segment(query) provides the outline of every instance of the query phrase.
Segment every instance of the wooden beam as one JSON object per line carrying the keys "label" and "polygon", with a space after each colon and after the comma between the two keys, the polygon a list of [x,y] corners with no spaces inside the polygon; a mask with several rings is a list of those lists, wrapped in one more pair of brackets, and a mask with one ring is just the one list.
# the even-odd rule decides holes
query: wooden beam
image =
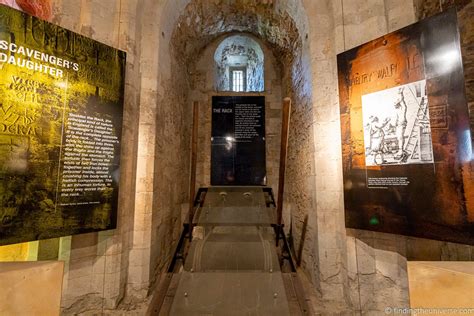
{"label": "wooden beam", "polygon": [[191,151],[191,167],[190,174],[189,197],[189,215],[188,222],[189,220],[190,229],[192,229],[192,223],[194,215],[194,201],[196,190],[195,191],[196,181],[196,172],[197,158],[198,136],[199,112],[199,102],[194,101],[193,106],[193,124],[192,128]]}
{"label": "wooden beam", "polygon": [[289,126],[291,110],[291,99],[287,97],[283,101],[282,125],[281,134],[280,162],[279,171],[279,180],[277,202],[277,224],[280,225],[282,224],[283,198],[284,194],[285,174],[287,161],[288,141],[289,131]]}

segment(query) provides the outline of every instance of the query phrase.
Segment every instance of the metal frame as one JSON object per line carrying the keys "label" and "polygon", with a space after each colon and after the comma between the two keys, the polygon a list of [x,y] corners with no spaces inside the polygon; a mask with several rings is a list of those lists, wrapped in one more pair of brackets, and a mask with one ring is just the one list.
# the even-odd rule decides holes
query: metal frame
{"label": "metal frame", "polygon": [[[186,258],[185,250],[186,240],[187,238],[190,243],[192,240],[192,235],[195,224],[191,222],[183,224],[183,229],[170,264],[168,270],[171,274],[175,269],[176,264],[178,260],[182,260],[183,266]],[[284,224],[278,224],[271,224],[275,232],[275,246],[279,247],[279,241],[283,240],[281,259],[281,263],[285,259],[289,262],[292,272],[296,272],[296,266],[290,249],[288,240],[284,232]],[[196,214],[195,209],[204,205],[205,198],[209,188],[205,187],[201,187],[196,194],[193,204],[193,213]],[[262,191],[270,198],[266,202],[266,207],[276,207],[276,203],[273,192],[272,187],[262,187]]]}
{"label": "metal frame", "polygon": [[[175,266],[177,261],[181,260],[184,266],[185,256],[185,250],[186,238],[191,242],[192,238],[193,229],[195,225],[193,224],[189,213],[188,217],[191,221],[183,224],[183,230],[181,234],[170,264],[168,268],[168,272],[170,273],[174,272]],[[198,207],[202,207],[207,193],[209,189],[201,187],[196,194],[193,204],[192,208],[195,215],[194,209]],[[191,207],[189,211],[191,213]]]}

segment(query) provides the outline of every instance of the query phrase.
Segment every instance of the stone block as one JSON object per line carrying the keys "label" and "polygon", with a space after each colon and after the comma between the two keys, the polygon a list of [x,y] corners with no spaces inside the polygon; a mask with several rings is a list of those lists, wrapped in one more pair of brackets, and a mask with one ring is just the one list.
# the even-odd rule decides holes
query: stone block
{"label": "stone block", "polygon": [[147,266],[129,266],[128,273],[128,282],[134,290],[140,290],[144,288],[149,281],[149,267]]}

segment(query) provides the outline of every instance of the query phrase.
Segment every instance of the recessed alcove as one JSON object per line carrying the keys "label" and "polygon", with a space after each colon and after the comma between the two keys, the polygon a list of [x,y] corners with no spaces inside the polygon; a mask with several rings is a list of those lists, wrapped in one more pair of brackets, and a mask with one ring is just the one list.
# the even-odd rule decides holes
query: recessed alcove
{"label": "recessed alcove", "polygon": [[[292,105],[284,210],[285,230],[299,265],[298,275],[305,280],[306,288],[319,314],[381,314],[386,306],[408,307],[407,260],[444,260],[473,261],[473,246],[344,228],[344,214],[340,126],[336,54],[416,21],[415,13],[424,16],[438,13],[439,1],[348,0],[338,1],[310,0],[166,0],[101,1],[51,0],[54,10],[50,21],[128,52],[125,87],[124,123],[122,144],[118,228],[110,231],[64,237],[54,240],[1,247],[0,260],[61,260],[65,262],[62,302],[62,314],[94,313],[99,314],[136,312],[144,315],[163,278],[180,237],[189,207],[189,194],[192,117],[192,102],[199,102],[199,127],[196,187],[209,186],[210,170],[211,96],[236,95],[265,96],[267,169],[268,185],[277,193],[280,134],[283,97],[291,97]],[[461,32],[467,59],[471,40],[473,2],[459,8]],[[233,89],[233,72],[243,81],[239,88]],[[472,74],[472,62],[466,62],[466,73]],[[473,89],[467,89],[471,106]],[[466,87],[473,87],[470,79]]]}
{"label": "recessed alcove", "polygon": [[223,39],[216,50],[214,56],[216,67],[216,76],[215,83],[217,91],[250,92],[260,92],[264,91],[264,53],[258,42],[246,35],[232,35]]}

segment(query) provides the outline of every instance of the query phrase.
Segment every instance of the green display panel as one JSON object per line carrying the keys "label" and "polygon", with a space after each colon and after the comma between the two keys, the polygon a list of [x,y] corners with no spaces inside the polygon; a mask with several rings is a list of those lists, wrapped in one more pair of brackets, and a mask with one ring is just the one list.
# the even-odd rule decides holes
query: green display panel
{"label": "green display panel", "polygon": [[0,5],[0,245],[116,228],[123,103],[125,53],[19,11]]}

